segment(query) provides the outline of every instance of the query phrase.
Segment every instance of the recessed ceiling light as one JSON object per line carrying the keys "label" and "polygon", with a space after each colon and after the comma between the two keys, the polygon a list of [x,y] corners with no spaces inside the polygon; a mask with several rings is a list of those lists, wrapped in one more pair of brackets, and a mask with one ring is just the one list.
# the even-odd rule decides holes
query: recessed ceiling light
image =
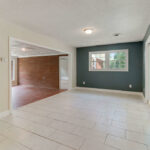
{"label": "recessed ceiling light", "polygon": [[23,48],[20,50],[25,51],[26,51],[26,48]]}
{"label": "recessed ceiling light", "polygon": [[119,34],[121,33],[115,33],[114,36],[116,36],[116,37],[121,35]]}
{"label": "recessed ceiling light", "polygon": [[93,33],[93,29],[89,28],[84,28],[83,31],[85,34],[92,34]]}

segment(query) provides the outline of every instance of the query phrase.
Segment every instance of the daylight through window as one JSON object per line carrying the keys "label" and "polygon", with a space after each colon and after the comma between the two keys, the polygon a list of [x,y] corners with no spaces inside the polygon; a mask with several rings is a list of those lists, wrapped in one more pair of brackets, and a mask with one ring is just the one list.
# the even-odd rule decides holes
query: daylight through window
{"label": "daylight through window", "polygon": [[103,51],[89,52],[89,71],[128,71],[128,50],[115,50],[111,51]]}

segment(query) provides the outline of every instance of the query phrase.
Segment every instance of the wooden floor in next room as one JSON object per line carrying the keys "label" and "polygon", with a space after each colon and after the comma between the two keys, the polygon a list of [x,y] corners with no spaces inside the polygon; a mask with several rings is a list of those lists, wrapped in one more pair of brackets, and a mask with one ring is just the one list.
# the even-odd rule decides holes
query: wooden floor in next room
{"label": "wooden floor in next room", "polygon": [[52,96],[56,94],[60,93],[64,91],[65,91],[67,90],[59,89],[52,89],[37,87],[26,85],[18,85],[20,86],[16,86],[12,87],[12,108],[15,109],[19,107],[36,101],[39,100],[43,99],[47,97]]}

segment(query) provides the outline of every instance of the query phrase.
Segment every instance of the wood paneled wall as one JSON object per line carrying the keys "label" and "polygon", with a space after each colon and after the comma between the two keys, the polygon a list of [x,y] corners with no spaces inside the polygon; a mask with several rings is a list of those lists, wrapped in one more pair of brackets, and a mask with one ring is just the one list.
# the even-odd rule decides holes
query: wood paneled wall
{"label": "wood paneled wall", "polygon": [[30,85],[34,86],[47,88],[58,89],[59,87],[59,56],[40,56],[42,57],[38,57],[20,58],[18,59],[19,73],[19,84],[24,85]]}

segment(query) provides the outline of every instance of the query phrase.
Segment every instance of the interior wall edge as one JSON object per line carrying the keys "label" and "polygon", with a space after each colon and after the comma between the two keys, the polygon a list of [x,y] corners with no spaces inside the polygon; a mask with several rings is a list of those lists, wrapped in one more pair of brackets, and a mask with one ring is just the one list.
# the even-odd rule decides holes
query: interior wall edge
{"label": "interior wall edge", "polygon": [[[0,102],[0,112],[2,112],[6,111],[10,109],[10,89],[9,72],[10,74],[9,67],[9,57],[10,59],[9,43],[10,37],[12,37],[18,39],[19,39],[33,43],[37,43],[38,45],[42,45],[50,48],[53,49],[65,52],[71,54],[73,59],[70,61],[74,61],[75,59],[75,48],[65,44],[63,42],[51,37],[37,33],[25,28],[12,23],[2,19],[0,19],[0,57],[4,58],[3,59],[3,62],[0,62],[0,97],[1,95]],[[73,69],[72,70],[72,74],[73,78],[71,82],[72,84],[72,86],[74,86],[76,82],[75,71],[76,73],[75,66],[76,65],[72,65]]]}

